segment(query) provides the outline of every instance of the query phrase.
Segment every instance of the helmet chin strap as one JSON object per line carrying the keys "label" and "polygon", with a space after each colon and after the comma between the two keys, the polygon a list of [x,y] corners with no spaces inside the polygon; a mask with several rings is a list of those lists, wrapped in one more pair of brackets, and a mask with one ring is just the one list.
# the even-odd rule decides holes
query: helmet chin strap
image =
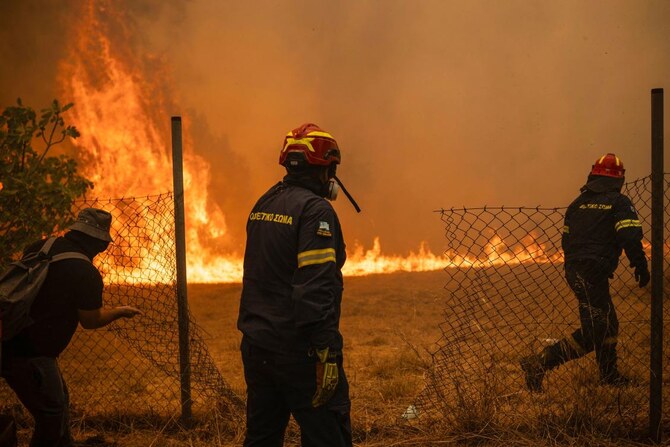
{"label": "helmet chin strap", "polygon": [[341,189],[345,195],[349,200],[352,204],[358,213],[360,213],[361,209],[351,195],[344,186],[341,181],[337,176],[333,176],[335,182],[330,186],[328,198],[333,201],[337,196],[338,190]]}

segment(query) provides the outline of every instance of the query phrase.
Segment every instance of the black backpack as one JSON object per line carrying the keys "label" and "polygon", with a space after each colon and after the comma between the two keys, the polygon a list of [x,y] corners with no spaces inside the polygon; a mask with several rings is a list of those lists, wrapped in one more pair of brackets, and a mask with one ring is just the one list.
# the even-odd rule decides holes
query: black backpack
{"label": "black backpack", "polygon": [[16,447],[18,444],[16,429],[16,424],[13,417],[9,415],[0,414],[0,447]]}
{"label": "black backpack", "polygon": [[0,341],[8,341],[34,322],[30,316],[30,310],[35,298],[46,278],[51,263],[66,259],[81,259],[90,262],[89,258],[82,253],[74,252],[65,252],[52,256],[48,256],[56,237],[51,237],[45,242],[40,250],[26,255],[19,261],[11,263],[9,268],[0,276]]}

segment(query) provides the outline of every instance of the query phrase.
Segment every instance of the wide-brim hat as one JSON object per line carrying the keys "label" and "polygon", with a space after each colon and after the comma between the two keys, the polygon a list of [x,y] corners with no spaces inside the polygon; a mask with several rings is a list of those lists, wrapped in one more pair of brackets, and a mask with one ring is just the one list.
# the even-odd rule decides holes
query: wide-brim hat
{"label": "wide-brim hat", "polygon": [[92,208],[86,208],[79,212],[76,222],[69,227],[70,230],[76,230],[95,238],[108,242],[112,242],[113,240],[110,234],[112,215],[108,212],[100,209]]}

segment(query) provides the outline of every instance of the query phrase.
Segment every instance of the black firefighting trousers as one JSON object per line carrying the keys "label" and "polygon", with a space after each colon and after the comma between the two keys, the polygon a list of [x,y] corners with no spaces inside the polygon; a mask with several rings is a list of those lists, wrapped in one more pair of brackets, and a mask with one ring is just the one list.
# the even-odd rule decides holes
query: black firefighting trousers
{"label": "black firefighting trousers", "polygon": [[564,362],[581,357],[595,350],[601,378],[606,380],[617,373],[617,357],[616,348],[619,325],[616,313],[609,290],[609,272],[607,268],[592,260],[582,260],[568,263],[565,268],[566,280],[578,300],[579,312],[581,327],[570,336],[547,348],[543,354],[545,368],[550,369]]}
{"label": "black firefighting trousers", "polygon": [[243,447],[279,447],[283,446],[285,430],[292,414],[301,430],[301,446],[306,447],[352,447],[350,417],[350,405],[348,385],[341,361],[339,363],[339,381],[335,394],[327,404],[317,408],[311,407],[311,400],[316,390],[316,378],[315,357],[278,354],[253,345],[243,338],[241,349],[245,378],[247,386],[247,431]]}
{"label": "black firefighting trousers", "polygon": [[68,447],[73,445],[69,424],[69,396],[67,388],[62,376],[56,359],[51,357],[15,357],[3,359],[3,368],[2,375],[22,403],[34,418],[35,427],[29,447]]}

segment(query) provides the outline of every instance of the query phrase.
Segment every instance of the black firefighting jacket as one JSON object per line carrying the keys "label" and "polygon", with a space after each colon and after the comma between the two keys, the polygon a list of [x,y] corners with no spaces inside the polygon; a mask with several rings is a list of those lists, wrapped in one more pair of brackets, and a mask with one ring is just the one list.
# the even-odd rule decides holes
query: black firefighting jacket
{"label": "black firefighting jacket", "polygon": [[342,350],[342,338],[339,327],[343,282],[341,270],[346,258],[344,241],[338,218],[331,204],[308,187],[288,181],[288,177],[267,191],[256,203],[247,221],[247,241],[244,259],[243,287],[238,322],[238,328],[250,343],[278,353],[306,354],[311,348]]}
{"label": "black firefighting jacket", "polygon": [[636,211],[629,198],[619,192],[621,182],[606,177],[590,176],[588,182],[581,190],[581,194],[571,203],[566,212],[562,241],[566,264],[576,260],[589,259],[599,261],[603,267],[608,269],[610,274],[616,270],[623,249],[626,254],[632,267],[648,265],[641,243],[643,233]]}

